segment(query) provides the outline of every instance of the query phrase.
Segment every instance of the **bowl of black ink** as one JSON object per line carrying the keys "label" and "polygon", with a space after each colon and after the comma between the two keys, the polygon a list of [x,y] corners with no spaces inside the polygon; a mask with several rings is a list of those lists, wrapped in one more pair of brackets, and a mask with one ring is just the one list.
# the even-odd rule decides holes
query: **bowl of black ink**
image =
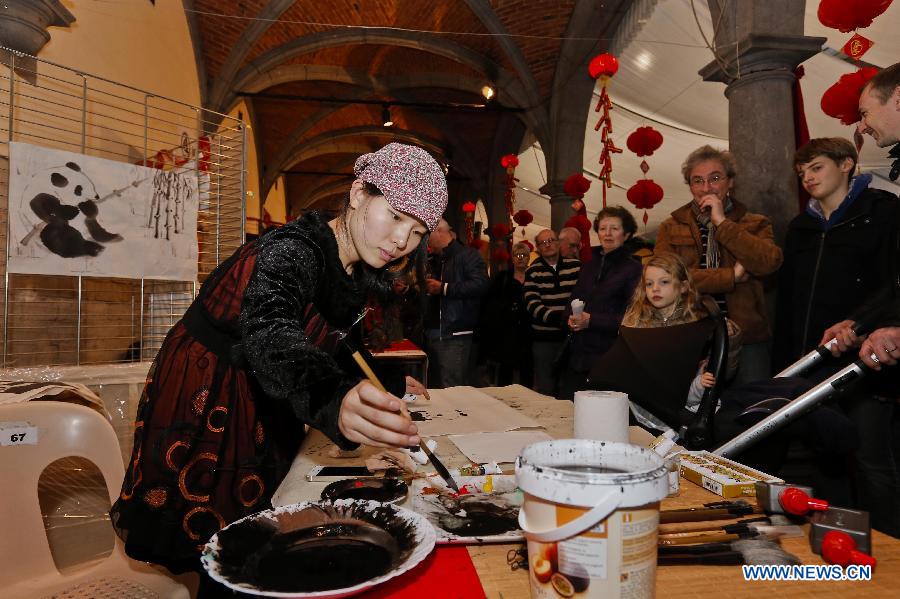
{"label": "bowl of black ink", "polygon": [[422,516],[391,504],[361,500],[339,500],[302,503],[264,511],[237,521],[219,531],[204,548],[201,560],[211,578],[234,590],[251,595],[286,597],[344,597],[366,590],[413,568],[429,554],[435,543],[434,529]]}

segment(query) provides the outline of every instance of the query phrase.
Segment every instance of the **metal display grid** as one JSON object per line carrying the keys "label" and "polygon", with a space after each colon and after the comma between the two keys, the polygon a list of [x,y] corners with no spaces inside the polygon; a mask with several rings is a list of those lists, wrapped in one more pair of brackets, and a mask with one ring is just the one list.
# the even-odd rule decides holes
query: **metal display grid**
{"label": "metal display grid", "polygon": [[[75,365],[152,360],[167,332],[183,313],[206,276],[244,242],[245,151],[246,127],[240,120],[0,47],[0,235],[2,322],[2,366]],[[193,158],[191,171],[201,185],[209,181],[208,202],[202,193],[198,217],[199,273],[197,282],[72,276],[29,275],[9,273],[9,143],[13,140],[119,161],[167,168]]]}

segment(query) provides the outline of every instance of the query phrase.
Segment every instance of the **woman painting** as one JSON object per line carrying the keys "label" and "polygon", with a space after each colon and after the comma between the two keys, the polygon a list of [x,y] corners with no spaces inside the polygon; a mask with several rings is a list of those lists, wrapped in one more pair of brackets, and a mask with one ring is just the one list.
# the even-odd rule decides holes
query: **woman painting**
{"label": "woman painting", "polygon": [[273,493],[287,471],[304,437],[305,424],[320,430],[342,448],[349,449],[361,443],[384,447],[405,447],[418,444],[417,431],[396,397],[380,391],[361,377],[342,353],[340,340],[358,319],[369,291],[389,291],[392,281],[424,256],[427,235],[440,218],[447,201],[446,181],[441,167],[421,148],[393,143],[357,159],[347,202],[339,217],[329,220],[317,212],[308,214],[238,249],[209,276],[187,313],[169,332],[154,362],[138,408],[133,455],[118,500],[111,510],[112,521],[131,558],[162,564],[174,572],[199,569],[199,551],[211,535],[230,522],[268,507]]}

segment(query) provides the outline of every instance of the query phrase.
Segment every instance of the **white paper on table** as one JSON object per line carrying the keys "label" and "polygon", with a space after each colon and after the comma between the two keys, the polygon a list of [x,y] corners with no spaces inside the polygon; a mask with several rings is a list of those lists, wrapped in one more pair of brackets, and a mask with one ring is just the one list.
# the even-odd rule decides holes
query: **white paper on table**
{"label": "white paper on table", "polygon": [[452,435],[448,437],[470,461],[475,463],[502,462],[514,462],[524,447],[537,442],[548,441],[552,439],[546,432],[534,430],[516,431]]}
{"label": "white paper on table", "polygon": [[541,424],[502,402],[472,387],[461,386],[442,389],[430,390],[431,400],[421,399],[407,406],[418,429],[418,435],[425,437],[458,434],[508,431],[523,428],[541,428]]}

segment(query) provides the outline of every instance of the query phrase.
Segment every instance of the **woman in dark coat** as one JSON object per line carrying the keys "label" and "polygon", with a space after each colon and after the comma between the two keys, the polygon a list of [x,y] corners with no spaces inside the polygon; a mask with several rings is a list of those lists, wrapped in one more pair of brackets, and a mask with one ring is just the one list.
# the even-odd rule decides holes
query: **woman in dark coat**
{"label": "woman in dark coat", "polygon": [[111,511],[112,521],[131,558],[162,564],[175,573],[199,569],[199,552],[211,535],[230,522],[268,507],[273,493],[288,470],[304,436],[304,424],[319,429],[343,449],[362,443],[385,447],[418,445],[417,431],[396,397],[379,391],[354,371],[339,341],[357,320],[369,291],[389,289],[392,278],[423,257],[428,232],[436,225],[448,201],[443,169],[422,149],[394,143],[357,159],[347,206],[334,221],[312,212],[240,248],[211,274],[183,318],[171,329],[154,362],[138,408],[134,447],[120,496]]}
{"label": "woman in dark coat", "polygon": [[571,300],[577,299],[584,302],[583,314],[574,315],[570,304],[566,309],[571,336],[568,366],[562,377],[560,399],[572,399],[575,391],[586,389],[586,379],[593,363],[611,347],[617,336],[622,319],[641,276],[642,266],[624,244],[637,230],[636,221],[628,210],[619,206],[611,206],[600,211],[594,221],[594,228],[602,245],[593,249],[592,259],[582,265],[578,281],[571,295]]}
{"label": "woman in dark coat", "polygon": [[479,323],[476,333],[482,358],[497,366],[497,378],[490,383],[502,386],[517,382],[529,388],[533,386],[533,377],[531,335],[531,319],[524,302],[524,277],[530,261],[531,249],[527,243],[519,242],[512,247],[512,268],[497,271],[492,277],[487,292],[483,298]]}

